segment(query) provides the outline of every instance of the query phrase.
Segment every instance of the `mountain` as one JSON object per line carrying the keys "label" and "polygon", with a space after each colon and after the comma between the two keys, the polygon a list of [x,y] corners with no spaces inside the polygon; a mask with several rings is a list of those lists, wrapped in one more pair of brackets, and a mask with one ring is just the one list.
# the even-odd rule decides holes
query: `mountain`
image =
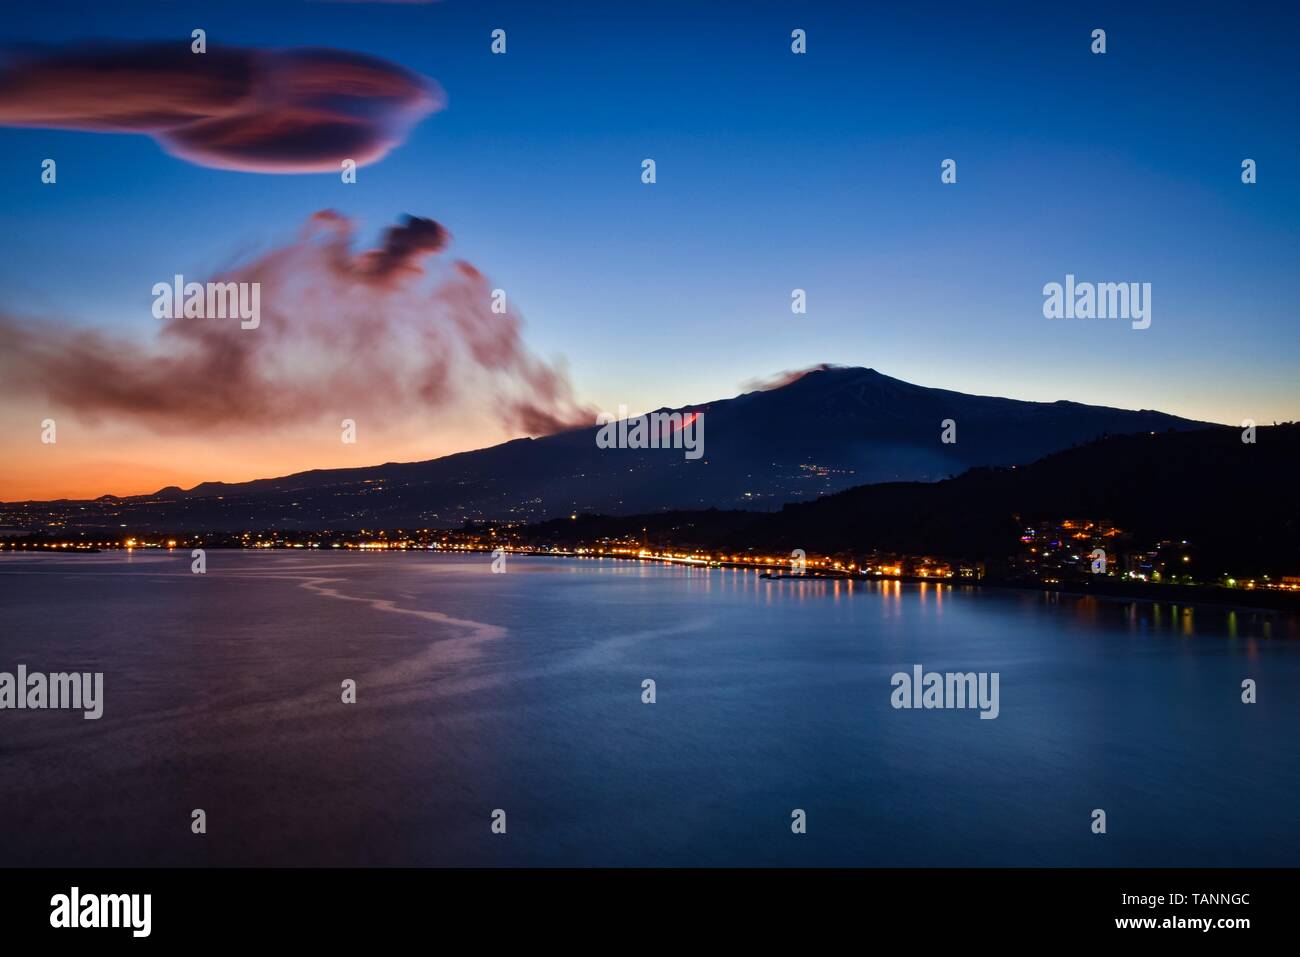
{"label": "mountain", "polygon": [[[1025,463],[1103,435],[1195,429],[1206,425],[1151,410],[1133,411],[1063,401],[1044,403],[971,395],[909,384],[869,369],[821,367],[782,386],[672,411],[703,413],[703,456],[690,460],[682,449],[598,448],[595,426],[421,462],[314,471],[236,484],[207,482],[185,492],[172,486],[153,495],[60,504],[72,528],[122,527],[138,531],[166,530],[315,529],[458,527],[468,520],[538,520],[578,512],[629,514],[669,509],[722,508],[772,509],[867,483],[940,480],[974,467]],[[956,422],[956,443],[942,443],[942,422]],[[5,515],[49,514],[49,509],[10,507]]]}
{"label": "mountain", "polygon": [[1212,579],[1220,575],[1300,575],[1300,499],[1294,495],[1294,477],[1300,470],[1300,423],[1258,428],[1255,444],[1243,443],[1241,429],[1219,426],[1196,431],[1113,436],[1047,456],[1026,466],[972,469],[958,477],[934,483],[886,483],[858,487],[808,503],[788,505],[778,512],[712,511],[674,512],[622,517],[592,516],[546,522],[519,530],[523,541],[537,545],[564,545],[627,538],[676,547],[783,555],[799,547],[812,554],[864,553],[872,550],[996,562],[1020,549],[1019,537],[1028,525],[1072,519],[1106,521],[1125,533],[1118,543],[1133,550],[1152,548],[1162,541],[1185,542],[1197,553],[1198,574]]}

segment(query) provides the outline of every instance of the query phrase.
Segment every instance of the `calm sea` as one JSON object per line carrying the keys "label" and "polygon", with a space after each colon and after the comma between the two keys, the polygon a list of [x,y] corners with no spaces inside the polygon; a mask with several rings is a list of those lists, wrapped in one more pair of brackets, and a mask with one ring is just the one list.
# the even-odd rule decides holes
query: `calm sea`
{"label": "calm sea", "polygon": [[[189,551],[69,556],[0,555],[0,671],[103,671],[105,706],[98,722],[74,712],[0,710],[0,865],[1300,865],[1300,630],[1295,619],[1263,613],[943,586],[760,580],[754,572],[615,562],[510,557],[505,574],[492,574],[490,556],[209,551],[206,575],[191,574]],[[925,670],[999,673],[1000,716],[982,721],[975,710],[894,710],[890,677],[919,663]],[[1258,683],[1258,704],[1241,703],[1244,678]],[[206,811],[207,834],[190,833],[194,808]],[[1092,811],[1106,811],[1107,834],[1091,833]],[[356,704],[341,703],[343,680],[357,682]],[[791,833],[793,810],[806,812],[807,834]],[[494,809],[505,810],[506,834],[490,831]],[[645,678],[656,682],[656,703],[641,702]]]}

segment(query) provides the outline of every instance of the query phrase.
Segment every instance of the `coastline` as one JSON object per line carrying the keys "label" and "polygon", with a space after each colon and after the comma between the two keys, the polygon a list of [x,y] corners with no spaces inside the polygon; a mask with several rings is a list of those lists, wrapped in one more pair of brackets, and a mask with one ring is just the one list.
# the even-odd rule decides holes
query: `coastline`
{"label": "coastline", "polygon": [[[1060,582],[1048,583],[1011,579],[983,579],[941,578],[907,575],[887,576],[821,568],[812,569],[803,575],[794,575],[767,563],[696,559],[657,555],[611,555],[582,550],[541,549],[515,546],[506,548],[507,555],[662,564],[704,568],[732,568],[755,571],[761,579],[776,582],[835,581],[946,585],[953,588],[981,588],[1043,592],[1115,600],[1226,608],[1243,612],[1300,617],[1300,593],[1259,589],[1231,589],[1206,585],[1164,584],[1115,580],[1096,585],[1091,582]],[[447,547],[415,547],[311,549],[317,551],[355,553],[454,554],[470,552],[491,553],[496,546],[461,544]],[[112,548],[0,548],[0,554],[33,555],[103,554],[112,551],[184,551],[191,545],[170,547]],[[268,549],[205,542],[203,548],[220,550],[261,551],[302,550],[280,546]]]}
{"label": "coastline", "polygon": [[796,575],[785,572],[772,572],[770,566],[728,561],[694,561],[654,556],[625,556],[591,555],[572,552],[513,550],[510,554],[524,554],[536,557],[603,559],[701,567],[729,567],[757,571],[760,578],[770,581],[837,581],[945,585],[955,588],[985,588],[1055,593],[1120,601],[1140,601],[1178,605],[1206,605],[1245,612],[1300,616],[1300,594],[1254,590],[1249,591],[1252,600],[1265,599],[1262,604],[1244,604],[1233,590],[1210,586],[1113,581],[1096,588],[1087,582],[1038,583],[1030,581],[1003,579],[956,579],[915,576],[885,576],[823,570]]}

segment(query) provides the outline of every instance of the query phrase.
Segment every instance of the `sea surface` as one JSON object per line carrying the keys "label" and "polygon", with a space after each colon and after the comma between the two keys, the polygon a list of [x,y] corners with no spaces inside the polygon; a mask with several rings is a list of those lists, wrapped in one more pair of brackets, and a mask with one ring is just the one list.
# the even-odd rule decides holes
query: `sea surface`
{"label": "sea surface", "polygon": [[[0,555],[0,671],[103,671],[104,717],[93,722],[72,711],[0,710],[0,865],[176,865],[1300,865],[1300,625],[1286,615],[968,587],[759,579],[755,572],[608,560],[508,557],[505,574],[493,574],[488,554],[208,551],[206,575],[191,574],[189,551],[140,550],[83,555]],[[1000,716],[988,721],[975,710],[902,710],[891,707],[891,676],[921,664],[926,671],[998,672]],[[1241,702],[1245,678],[1257,682],[1258,703]],[[192,810],[206,812],[206,834],[191,833]],[[1106,834],[1092,833],[1093,809],[1106,811]],[[806,834],[791,832],[795,809],[806,812]],[[344,680],[356,681],[356,703],[341,701]],[[643,703],[643,680],[655,681],[655,703]],[[495,810],[505,811],[505,834],[491,831]]]}

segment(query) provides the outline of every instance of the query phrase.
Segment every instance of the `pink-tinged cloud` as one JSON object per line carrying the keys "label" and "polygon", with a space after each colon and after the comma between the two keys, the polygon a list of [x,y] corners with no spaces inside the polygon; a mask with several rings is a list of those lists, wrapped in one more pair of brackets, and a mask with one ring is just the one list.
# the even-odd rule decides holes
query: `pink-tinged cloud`
{"label": "pink-tinged cloud", "polygon": [[155,343],[138,343],[53,320],[23,321],[0,314],[0,395],[43,400],[88,422],[126,422],[164,433],[259,432],[285,425],[367,419],[375,427],[417,420],[436,433],[439,422],[485,412],[511,433],[536,435],[594,421],[594,411],[577,403],[563,369],[535,357],[523,340],[521,319],[511,311],[493,312],[492,287],[478,271],[464,262],[440,263],[435,256],[451,242],[448,232],[433,220],[411,217],[387,230],[377,249],[355,251],[353,222],[334,211],[312,215],[298,239],[210,281],[260,284],[260,321],[256,328],[242,328],[239,318],[164,318]]}
{"label": "pink-tinged cloud", "polygon": [[386,61],[364,55],[328,49],[254,50],[210,45],[207,53],[192,53],[186,42],[97,50],[86,48],[54,54],[12,54],[0,68],[0,125],[151,135],[167,152],[202,166],[244,171],[282,173],[339,171],[343,160],[352,159],[360,166],[376,161],[404,140],[411,127],[446,104],[444,94],[433,81]]}

